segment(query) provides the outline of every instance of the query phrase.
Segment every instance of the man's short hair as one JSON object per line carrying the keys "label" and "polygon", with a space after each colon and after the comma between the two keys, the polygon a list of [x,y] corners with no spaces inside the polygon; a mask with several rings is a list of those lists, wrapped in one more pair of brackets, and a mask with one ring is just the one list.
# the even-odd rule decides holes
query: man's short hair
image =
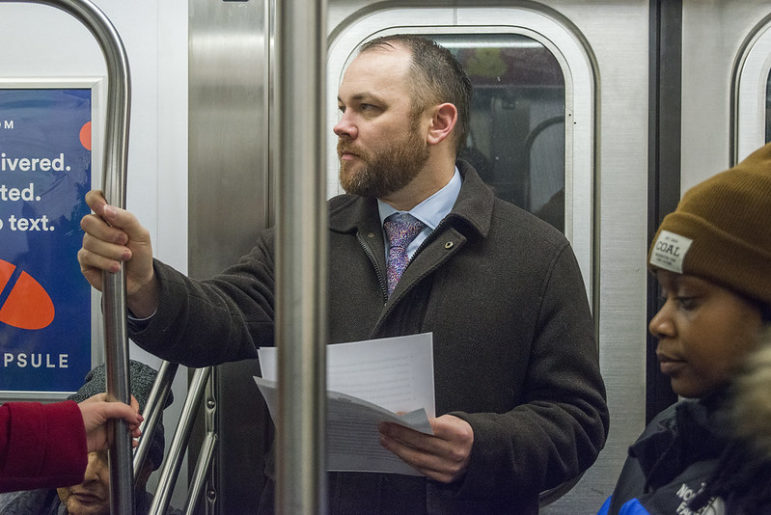
{"label": "man's short hair", "polygon": [[396,45],[401,45],[407,48],[412,56],[410,71],[413,97],[412,102],[413,113],[419,113],[429,105],[447,102],[452,103],[458,111],[458,119],[454,132],[456,153],[460,151],[465,144],[469,129],[470,107],[472,91],[471,82],[459,63],[449,50],[429,39],[414,35],[392,35],[380,37],[366,42],[360,46],[359,53],[381,48],[392,48]]}

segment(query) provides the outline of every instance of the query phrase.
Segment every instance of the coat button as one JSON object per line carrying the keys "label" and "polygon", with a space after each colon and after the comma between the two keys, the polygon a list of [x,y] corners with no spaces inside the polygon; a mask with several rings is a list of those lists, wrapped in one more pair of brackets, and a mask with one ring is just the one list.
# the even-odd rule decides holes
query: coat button
{"label": "coat button", "polygon": [[454,245],[455,244],[451,241],[449,241],[444,244],[445,249],[451,249]]}

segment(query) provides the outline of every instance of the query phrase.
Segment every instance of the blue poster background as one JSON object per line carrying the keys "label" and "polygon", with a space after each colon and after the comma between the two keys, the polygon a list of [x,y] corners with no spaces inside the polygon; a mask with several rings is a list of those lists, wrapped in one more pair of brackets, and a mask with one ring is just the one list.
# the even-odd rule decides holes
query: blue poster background
{"label": "blue poster background", "polygon": [[[0,89],[0,264],[6,271],[14,269],[13,276],[4,278],[0,269],[0,391],[65,392],[78,390],[91,366],[91,288],[80,273],[76,254],[82,243],[81,218],[90,212],[83,197],[91,187],[91,153],[90,149],[91,89]],[[46,327],[31,329],[8,323],[3,311],[6,302],[17,307],[22,300],[23,309],[45,311],[45,303],[36,303],[44,294],[20,300],[12,297],[13,286],[22,282],[21,271],[38,282],[53,304],[54,310],[53,320]]]}

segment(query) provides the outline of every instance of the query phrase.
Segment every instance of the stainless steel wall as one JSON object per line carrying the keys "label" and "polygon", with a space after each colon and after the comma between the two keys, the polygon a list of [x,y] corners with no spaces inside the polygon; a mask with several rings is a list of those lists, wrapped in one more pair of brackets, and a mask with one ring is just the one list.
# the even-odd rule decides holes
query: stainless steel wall
{"label": "stainless steel wall", "polygon": [[[189,0],[189,236],[189,275],[203,279],[220,271],[250,249],[260,228],[269,224],[271,210],[271,191],[268,170],[267,48],[268,44],[266,6],[262,0],[230,1]],[[208,420],[216,426],[218,441],[210,482],[204,494],[207,512],[228,513],[242,513],[245,506],[256,506],[261,488],[264,447],[270,439],[269,418],[251,377],[260,370],[255,360],[217,366],[214,372],[207,406],[210,416]]]}

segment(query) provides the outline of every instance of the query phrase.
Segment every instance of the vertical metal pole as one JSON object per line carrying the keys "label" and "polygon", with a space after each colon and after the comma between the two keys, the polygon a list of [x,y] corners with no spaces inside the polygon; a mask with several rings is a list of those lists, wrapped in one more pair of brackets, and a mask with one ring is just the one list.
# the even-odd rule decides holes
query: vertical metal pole
{"label": "vertical metal pole", "polygon": [[325,429],[326,393],[326,328],[327,238],[328,226],[325,197],[324,104],[326,49],[326,2],[322,0],[286,0],[276,3],[276,82],[274,91],[278,115],[273,123],[278,139],[276,167],[277,190],[276,273],[276,343],[278,347],[279,409],[276,424],[277,460],[276,512],[280,514],[326,514]]}
{"label": "vertical metal pole", "polygon": [[[45,4],[58,8],[72,15],[86,26],[99,43],[105,58],[108,74],[108,85],[104,161],[102,173],[102,185],[106,200],[114,206],[125,208],[126,163],[127,159],[130,93],[130,80],[127,56],[121,40],[116,30],[104,13],[88,0],[12,0],[21,2]],[[107,393],[110,399],[128,403],[130,399],[128,371],[128,341],[126,324],[125,275],[122,268],[117,274],[105,274],[103,297],[104,309]],[[125,422],[112,422],[113,438],[109,453],[111,496],[111,513],[130,514],[134,512],[131,437]]]}

